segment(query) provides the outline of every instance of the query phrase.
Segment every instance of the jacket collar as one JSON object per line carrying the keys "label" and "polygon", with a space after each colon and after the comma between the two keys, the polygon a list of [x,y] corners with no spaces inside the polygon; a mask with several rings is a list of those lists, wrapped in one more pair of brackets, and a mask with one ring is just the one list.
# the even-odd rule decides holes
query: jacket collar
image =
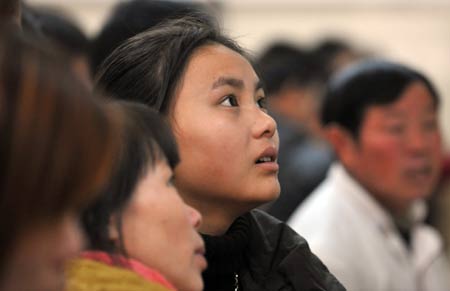
{"label": "jacket collar", "polygon": [[241,272],[244,290],[303,290],[307,291],[312,290],[319,291],[330,290],[346,290],[342,286],[315,255],[311,253],[308,245],[304,238],[298,235],[297,233],[284,223],[259,210],[253,210],[249,213],[245,215],[250,219],[251,226],[249,229],[249,246],[247,256],[248,267]]}

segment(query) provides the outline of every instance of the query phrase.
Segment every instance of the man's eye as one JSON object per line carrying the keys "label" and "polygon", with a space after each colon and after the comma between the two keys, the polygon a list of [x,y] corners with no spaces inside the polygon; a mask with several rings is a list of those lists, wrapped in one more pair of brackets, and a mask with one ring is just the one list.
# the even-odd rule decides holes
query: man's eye
{"label": "man's eye", "polygon": [[227,95],[221,103],[221,105],[233,107],[238,106],[238,104],[236,96],[232,95]]}
{"label": "man's eye", "polygon": [[390,125],[386,127],[387,131],[394,134],[401,134],[405,131],[406,127],[403,125]]}

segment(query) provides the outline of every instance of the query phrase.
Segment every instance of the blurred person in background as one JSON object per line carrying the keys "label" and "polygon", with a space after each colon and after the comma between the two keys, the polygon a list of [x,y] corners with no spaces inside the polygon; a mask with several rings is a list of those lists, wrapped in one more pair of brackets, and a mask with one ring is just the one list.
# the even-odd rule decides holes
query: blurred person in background
{"label": "blurred person in background", "polygon": [[80,210],[95,198],[109,174],[112,159],[116,154],[115,134],[119,129],[117,118],[108,111],[90,94],[88,89],[74,77],[65,61],[57,57],[57,53],[42,48],[24,37],[21,33],[2,30],[0,40],[0,230],[0,291],[61,291],[64,286],[64,267],[67,260],[77,255],[83,244],[82,233],[78,225]]}
{"label": "blurred person in background", "polygon": [[444,155],[443,161],[442,172],[441,178],[434,194],[431,198],[429,202],[430,209],[429,214],[426,221],[436,228],[441,234],[443,238],[444,248],[448,258],[450,255],[450,213],[448,210],[450,207],[450,157],[448,155]]}
{"label": "blurred person in background", "polygon": [[97,86],[118,99],[138,101],[156,109],[166,117],[174,131],[180,152],[180,164],[176,167],[174,183],[186,203],[199,210],[203,217],[203,222],[199,229],[205,239],[208,268],[203,274],[206,290],[255,290],[345,290],[321,262],[311,253],[305,240],[281,222],[267,214],[253,208],[277,198],[280,191],[277,172],[278,135],[275,122],[268,114],[265,94],[260,80],[241,48],[233,41],[222,34],[213,19],[201,14],[172,20],[144,32],[130,39],[118,47],[104,62],[97,77]]}
{"label": "blurred person in background", "polygon": [[17,27],[21,27],[21,1],[19,0],[4,0],[0,1],[0,24],[1,22],[4,26],[5,23],[13,24]]}
{"label": "blurred person in background", "polygon": [[448,258],[450,255],[450,213],[448,210],[450,207],[450,158],[449,154],[445,154],[443,160],[442,173],[440,181],[434,195],[432,196],[429,204],[430,208],[429,214],[427,220],[431,225],[436,227],[441,234],[442,234],[445,247],[444,248]]}
{"label": "blurred person in background", "polygon": [[314,189],[325,177],[327,171],[334,158],[331,149],[322,136],[318,110],[320,106],[321,92],[325,83],[325,69],[316,57],[306,50],[286,43],[274,43],[265,50],[256,62],[266,90],[269,111],[276,121],[280,139],[280,147],[278,162],[280,166],[279,177],[281,189],[280,197],[274,203],[264,206],[268,213],[285,222],[297,207]]}
{"label": "blurred person in background", "polygon": [[200,3],[181,1],[153,0],[133,0],[120,3],[114,8],[110,16],[92,42],[90,53],[91,72],[95,75],[100,65],[112,51],[127,39],[156,25],[165,19],[188,14],[197,11],[204,11],[205,7]]}
{"label": "blurred person in background", "polygon": [[318,255],[343,284],[350,290],[417,290],[428,291],[450,290],[448,262],[444,256],[441,238],[435,229],[424,224],[426,213],[425,201],[434,191],[440,176],[441,162],[441,135],[437,119],[439,104],[439,97],[433,86],[425,76],[410,68],[390,62],[373,60],[351,66],[338,73],[331,81],[326,91],[322,112],[322,120],[327,136],[335,151],[339,161],[332,165],[326,179],[294,213],[288,223],[308,240],[314,253]]}
{"label": "blurred person in background", "polygon": [[57,49],[63,51],[70,59],[70,63],[75,73],[87,86],[92,87],[92,78],[89,67],[88,55],[89,41],[87,37],[78,25],[61,11],[35,7],[28,5],[23,5],[22,21],[24,33],[31,35],[36,38],[42,38],[42,41],[51,44]]}
{"label": "blurred person in background", "polygon": [[68,291],[108,290],[113,291],[166,290],[203,291],[202,271],[207,267],[204,255],[204,244],[196,229],[200,226],[201,217],[198,212],[184,203],[178,193],[173,183],[173,169],[178,163],[179,159],[176,144],[169,127],[157,113],[144,105],[117,101],[109,104],[124,114],[124,126],[120,144],[121,148],[120,153],[116,158],[115,170],[102,194],[92,207],[86,210],[83,215],[83,226],[88,235],[88,247],[81,257],[71,263],[68,272]]}
{"label": "blurred person in background", "polygon": [[371,55],[370,53],[357,48],[343,40],[335,37],[328,37],[323,39],[313,48],[311,52],[314,56],[320,63],[324,71],[326,80],[329,80],[333,74],[343,69],[347,66],[356,62],[361,61],[370,57]]}

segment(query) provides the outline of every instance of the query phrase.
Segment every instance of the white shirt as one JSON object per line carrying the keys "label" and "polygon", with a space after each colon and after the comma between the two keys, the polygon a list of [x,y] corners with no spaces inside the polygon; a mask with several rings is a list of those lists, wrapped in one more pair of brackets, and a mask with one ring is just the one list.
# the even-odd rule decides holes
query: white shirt
{"label": "white shirt", "polygon": [[417,218],[411,234],[411,249],[408,249],[398,232],[391,217],[371,196],[368,192],[349,175],[342,165],[336,163],[331,167],[326,179],[293,214],[288,223],[293,229],[306,238],[312,250],[349,291],[450,291],[450,269],[442,249],[443,245],[439,234],[432,228],[422,223],[425,212],[424,203],[418,203],[413,208],[413,214]]}

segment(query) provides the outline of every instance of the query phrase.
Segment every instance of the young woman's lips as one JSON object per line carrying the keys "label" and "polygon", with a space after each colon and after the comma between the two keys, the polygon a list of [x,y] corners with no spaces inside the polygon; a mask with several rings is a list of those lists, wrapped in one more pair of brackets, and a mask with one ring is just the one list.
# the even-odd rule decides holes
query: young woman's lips
{"label": "young woman's lips", "polygon": [[276,172],[279,170],[279,166],[277,162],[277,156],[278,152],[276,148],[272,146],[268,146],[270,147],[265,148],[258,156],[255,162],[256,166],[267,171]]}

